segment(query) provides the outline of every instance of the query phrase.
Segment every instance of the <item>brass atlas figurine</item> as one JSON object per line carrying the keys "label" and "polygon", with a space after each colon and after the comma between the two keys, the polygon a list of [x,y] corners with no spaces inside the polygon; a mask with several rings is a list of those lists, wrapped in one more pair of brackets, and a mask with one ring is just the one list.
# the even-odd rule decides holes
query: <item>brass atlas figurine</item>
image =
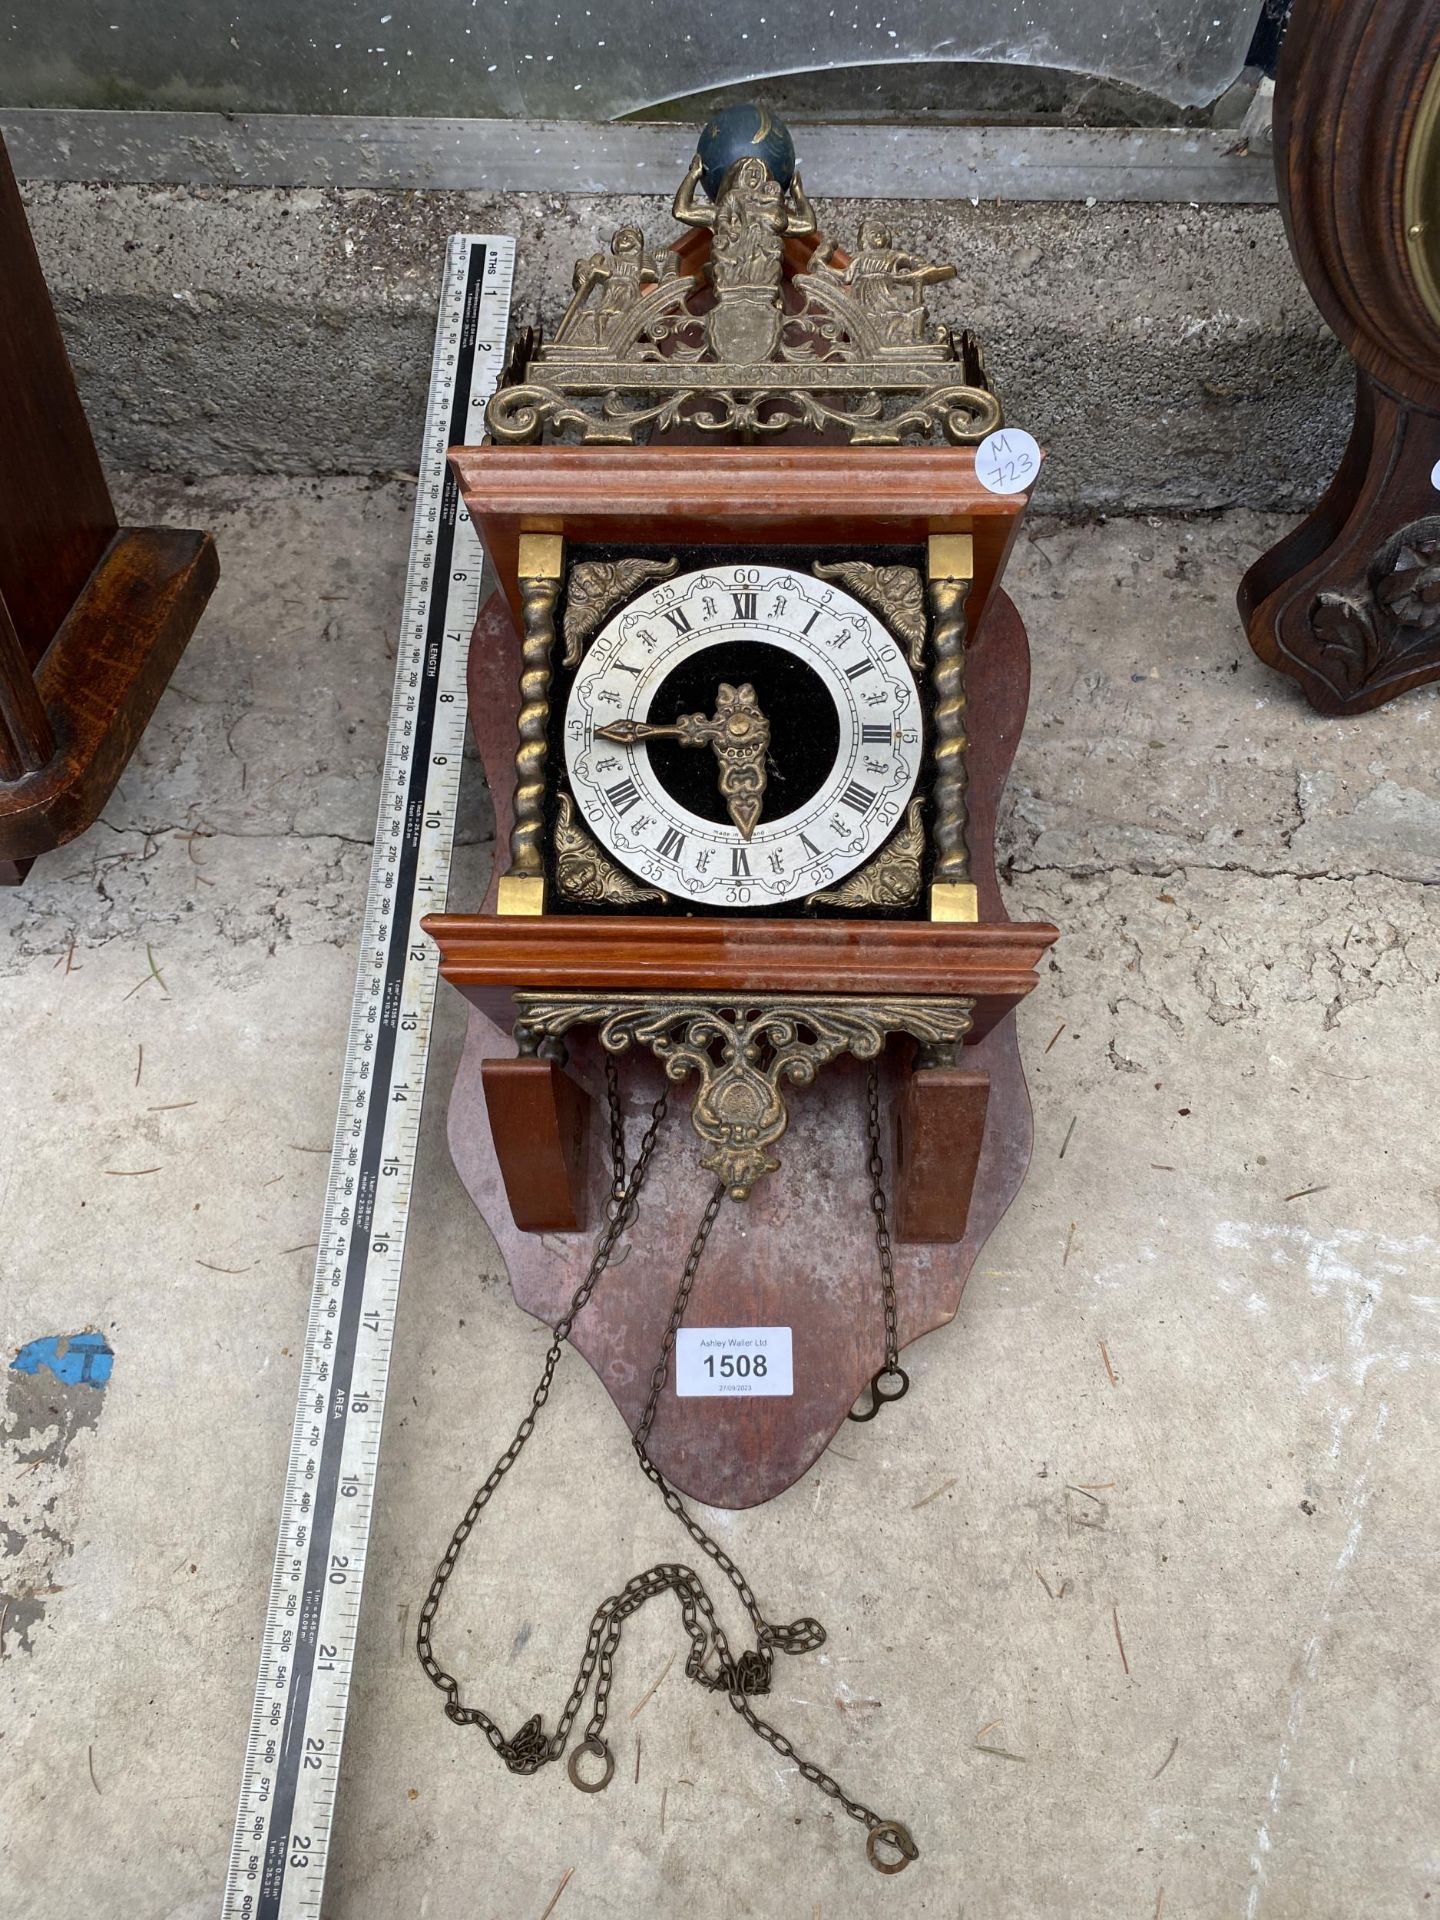
{"label": "brass atlas figurine", "polygon": [[[821,239],[783,125],[755,107],[712,119],[673,203],[681,231],[667,259],[632,225],[576,264],[573,297],[552,341],[521,340],[486,414],[487,442],[450,456],[502,587],[482,612],[470,653],[471,714],[495,799],[501,857],[483,911],[432,917],[445,975],[471,1002],[469,1037],[449,1109],[453,1157],[503,1253],[517,1299],[554,1333],[529,1410],[453,1534],[421,1611],[417,1651],[453,1722],[478,1727],[514,1773],[560,1761],[589,1700],[569,1777],[594,1792],[615,1772],[605,1733],[613,1659],[627,1618],[650,1598],[674,1593],[690,1644],[685,1668],[787,1758],[791,1742],[756,1711],[777,1657],[817,1649],[826,1633],[810,1616],[779,1625],[684,1501],[753,1506],[798,1480],[847,1417],[866,1422],[907,1391],[901,1347],[954,1317],[974,1257],[1024,1179],[1032,1130],[1013,1017],[1056,930],[1007,920],[993,869],[994,817],[1029,691],[1025,632],[998,584],[1026,500],[977,476],[976,448],[1003,425],[977,342],[927,313],[926,289],[953,277],[867,219],[854,254]],[[436,1651],[437,1615],[457,1558],[531,1433],[567,1341],[585,1355],[624,1414],[642,1471],[745,1608],[754,1644],[732,1649],[698,1573],[679,1563],[651,1567],[598,1606],[572,1692],[551,1728],[536,1715],[511,1735],[463,1694]],[[871,1863],[893,1873],[918,1856],[913,1836],[805,1759],[800,1771],[865,1827]]]}

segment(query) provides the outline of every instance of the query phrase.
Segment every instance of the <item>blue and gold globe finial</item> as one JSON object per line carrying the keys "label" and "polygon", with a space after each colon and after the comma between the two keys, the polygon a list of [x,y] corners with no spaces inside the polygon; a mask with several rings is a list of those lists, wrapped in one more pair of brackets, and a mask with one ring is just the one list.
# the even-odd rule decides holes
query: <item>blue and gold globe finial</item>
{"label": "blue and gold globe finial", "polygon": [[695,147],[702,164],[701,185],[712,203],[717,199],[724,176],[731,166],[746,156],[759,157],[784,194],[789,191],[795,172],[795,150],[790,131],[783,121],[759,105],[744,103],[725,107],[710,118],[703,128]]}

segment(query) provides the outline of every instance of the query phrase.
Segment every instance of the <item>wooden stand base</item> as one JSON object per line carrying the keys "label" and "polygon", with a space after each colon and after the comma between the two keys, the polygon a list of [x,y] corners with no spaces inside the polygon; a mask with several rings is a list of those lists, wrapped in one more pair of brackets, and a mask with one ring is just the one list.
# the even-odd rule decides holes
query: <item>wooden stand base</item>
{"label": "wooden stand base", "polygon": [[1315,709],[1327,715],[1367,712],[1440,675],[1440,608],[1431,597],[1440,559],[1440,496],[1431,474],[1440,460],[1440,416],[1388,392],[1363,369],[1357,369],[1357,415],[1345,459],[1315,513],[1251,567],[1239,589],[1239,606],[1252,647],[1261,660],[1296,679]]}
{"label": "wooden stand base", "polygon": [[[884,1355],[883,1303],[866,1174],[865,1065],[847,1056],[823,1068],[813,1086],[793,1092],[780,1172],[759,1181],[748,1201],[724,1205],[697,1278],[686,1325],[791,1327],[794,1391],[790,1396],[736,1399],[662,1397],[648,1451],[680,1491],[715,1507],[742,1508],[769,1499],[797,1480],[827,1445]],[[893,1116],[902,1100],[920,1102],[909,1133],[911,1159],[938,1151],[934,1127],[944,1124],[951,1172],[949,1203],[910,1221],[934,1238],[895,1241],[899,1336],[905,1345],[954,1318],[972,1264],[1023,1181],[1032,1145],[1031,1116],[1012,1012],[998,1012],[994,1025],[963,1052],[963,1069],[910,1080],[910,1042],[892,1043],[881,1059],[881,1115]],[[633,1429],[639,1418],[687,1249],[710,1189],[688,1116],[689,1090],[671,1087],[671,1107],[634,1226],[571,1335]],[[456,1169],[495,1237],[519,1305],[550,1325],[559,1320],[587,1268],[592,1239],[584,1232],[525,1232],[512,1211],[516,1172],[502,1164],[491,1129],[487,1077],[515,1055],[504,1000],[477,984],[448,1116]],[[972,858],[986,935],[1050,940],[1054,929],[1007,928],[992,856],[996,807],[1025,716],[1029,649],[1015,608],[999,593],[970,651]],[[497,843],[503,847],[509,824],[506,789],[517,702],[508,611],[498,597],[485,608],[471,648],[471,711],[497,799]],[[633,1157],[654,1100],[667,1084],[649,1053],[631,1051],[620,1060],[627,1152]],[[566,1075],[591,1102],[593,1126],[605,1113],[604,1059],[592,1032],[576,1032]],[[596,1151],[585,1175],[586,1218],[600,1220],[609,1170]],[[897,1143],[890,1124],[881,1143],[899,1207],[913,1207],[903,1169],[896,1185]],[[560,1190],[552,1174],[545,1188],[548,1205]],[[673,935],[702,923],[669,922]],[[517,1411],[529,1385],[516,1381]]]}
{"label": "wooden stand base", "polygon": [[34,859],[75,836],[97,819],[138,741],[219,575],[213,542],[203,532],[119,529],[7,156],[0,140],[0,886],[21,883]]}
{"label": "wooden stand base", "polygon": [[0,845],[12,884],[22,879],[32,860],[84,831],[98,816],[125,767],[219,577],[214,543],[208,534],[188,530],[121,530],[116,534],[40,662],[33,678],[40,705],[53,728],[54,752],[44,764],[17,779],[0,781]]}

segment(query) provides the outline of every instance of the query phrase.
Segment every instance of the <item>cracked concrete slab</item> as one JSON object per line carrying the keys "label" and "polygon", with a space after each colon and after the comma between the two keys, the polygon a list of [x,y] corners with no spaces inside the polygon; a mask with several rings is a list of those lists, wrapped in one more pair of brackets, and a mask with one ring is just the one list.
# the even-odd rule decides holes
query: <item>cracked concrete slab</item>
{"label": "cracked concrete slab", "polygon": [[[822,1653],[784,1663],[770,1710],[798,1747],[918,1833],[922,1861],[884,1884],[864,1866],[860,1832],[680,1673],[674,1611],[637,1617],[616,1663],[616,1780],[601,1799],[580,1799],[557,1771],[512,1780],[476,1734],[448,1726],[412,1655],[415,1610],[449,1528],[522,1413],[543,1350],[449,1164],[442,1123],[463,1022],[444,998],[426,1115],[328,1907],[348,1920],[461,1915],[560,1915],[984,1914],[990,1920],[1216,1913],[1265,1920],[1402,1920],[1436,1897],[1437,1526],[1428,1497],[1440,1360],[1440,1184],[1431,1120],[1440,920],[1436,882],[1436,689],[1355,722],[1321,721],[1249,656],[1232,605],[1238,572],[1286,523],[1247,512],[1197,520],[1036,523],[1013,568],[1036,654],[1035,695],[1002,827],[1011,912],[1053,917],[1063,936],[1021,1020],[1038,1128],[1031,1178],[977,1267],[956,1322],[908,1350],[914,1386],[897,1417],[853,1432],[774,1505],[718,1522],[768,1608],[818,1614],[832,1634]],[[108,1912],[211,1914],[229,1845],[351,988],[409,516],[403,485],[273,479],[139,484],[132,510],[218,531],[223,581],[106,819],[0,902],[7,1129],[0,1140],[4,1341],[94,1324],[117,1353],[103,1420],[76,1440],[54,1525],[70,1543],[43,1616],[0,1659],[0,1903],[25,1920]],[[596,1600],[680,1545],[597,1381],[571,1358],[523,1468],[460,1570],[442,1625],[443,1654],[507,1728],[562,1702]],[[473,768],[453,899],[478,899],[488,862],[488,816]]]}
{"label": "cracked concrete slab", "polygon": [[1277,516],[1237,513],[1202,519],[1133,518],[1096,525],[1040,519],[1029,522],[1012,574],[1031,634],[1035,670],[1029,719],[1011,783],[1001,856],[1016,872],[1035,867],[1081,872],[1123,868],[1158,874],[1193,865],[1264,875],[1389,877],[1428,883],[1440,880],[1440,830],[1435,779],[1440,713],[1433,695],[1393,705],[1378,728],[1359,720],[1320,721],[1289,682],[1264,670],[1252,656],[1235,612],[1234,593],[1242,571],[1290,524]]}

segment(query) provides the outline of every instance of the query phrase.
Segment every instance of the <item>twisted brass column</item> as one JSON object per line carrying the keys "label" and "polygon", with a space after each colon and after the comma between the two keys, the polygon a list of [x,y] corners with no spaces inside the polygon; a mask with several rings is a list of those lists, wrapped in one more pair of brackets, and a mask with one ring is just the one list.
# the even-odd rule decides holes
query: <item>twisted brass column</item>
{"label": "twisted brass column", "polygon": [[973,543],[971,535],[937,535],[930,538],[928,562],[932,657],[931,678],[935,701],[935,729],[932,840],[935,854],[930,898],[931,920],[978,921],[978,894],[971,881],[967,837],[967,699],[965,679],[966,605],[973,578]]}
{"label": "twisted brass column", "polygon": [[549,699],[555,631],[554,614],[563,567],[563,538],[557,534],[521,535],[517,570],[522,600],[522,653],[509,870],[500,881],[497,905],[501,914],[541,914],[544,908],[543,824],[549,717]]}

